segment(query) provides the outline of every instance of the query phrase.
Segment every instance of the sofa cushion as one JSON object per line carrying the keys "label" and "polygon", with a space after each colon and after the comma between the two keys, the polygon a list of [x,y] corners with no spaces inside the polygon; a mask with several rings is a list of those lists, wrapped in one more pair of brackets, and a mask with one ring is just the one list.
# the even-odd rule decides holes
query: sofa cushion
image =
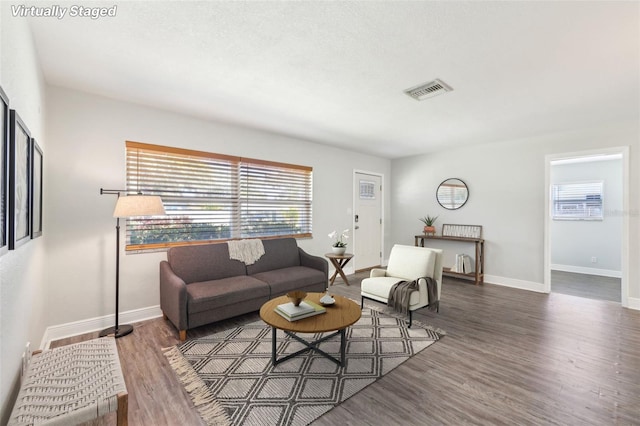
{"label": "sofa cushion", "polygon": [[269,271],[296,266],[300,266],[300,256],[296,240],[293,238],[283,238],[279,239],[263,240],[265,254],[258,260],[253,265],[246,265],[247,275],[254,275],[262,272]]}
{"label": "sofa cushion", "polygon": [[259,298],[269,299],[270,287],[264,282],[252,277],[241,275],[235,277],[225,278],[217,280],[193,283],[186,286],[188,298],[187,303],[189,314],[211,310],[233,304]]}
{"label": "sofa cushion", "polygon": [[271,298],[281,295],[288,293],[287,292],[307,287],[320,282],[318,292],[326,290],[326,277],[323,272],[315,269],[301,266],[294,266],[275,270],[258,273],[251,276],[259,280],[266,282],[271,288]]}
{"label": "sofa cushion", "polygon": [[188,284],[214,280],[242,275],[246,275],[246,268],[244,263],[236,260],[231,260],[229,257],[228,247],[226,243],[217,244],[195,245],[175,247],[170,248],[167,253],[167,259],[172,269],[176,275],[180,277]]}

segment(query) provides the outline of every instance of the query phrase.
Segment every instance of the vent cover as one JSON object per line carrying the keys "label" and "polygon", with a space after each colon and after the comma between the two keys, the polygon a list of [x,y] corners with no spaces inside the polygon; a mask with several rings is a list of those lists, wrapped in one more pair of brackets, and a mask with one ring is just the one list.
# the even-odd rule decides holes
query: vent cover
{"label": "vent cover", "polygon": [[420,101],[426,99],[454,90],[452,88],[442,81],[438,79],[435,80],[406,90],[405,89],[404,93],[413,98]]}

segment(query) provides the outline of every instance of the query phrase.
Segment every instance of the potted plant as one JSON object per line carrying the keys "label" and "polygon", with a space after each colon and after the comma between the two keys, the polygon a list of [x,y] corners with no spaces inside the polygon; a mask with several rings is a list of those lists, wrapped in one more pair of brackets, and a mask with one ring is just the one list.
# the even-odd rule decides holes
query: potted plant
{"label": "potted plant", "polygon": [[347,232],[348,234],[349,229],[345,229],[339,234],[335,231],[331,232],[328,236],[332,239],[336,238],[332,246],[332,250],[334,254],[343,255],[346,250],[347,243],[343,241],[348,238]]}
{"label": "potted plant", "polygon": [[424,217],[419,219],[419,220],[425,224],[423,231],[426,234],[435,234],[436,230],[437,229],[433,226],[438,216],[433,216],[435,217],[429,216],[428,215]]}

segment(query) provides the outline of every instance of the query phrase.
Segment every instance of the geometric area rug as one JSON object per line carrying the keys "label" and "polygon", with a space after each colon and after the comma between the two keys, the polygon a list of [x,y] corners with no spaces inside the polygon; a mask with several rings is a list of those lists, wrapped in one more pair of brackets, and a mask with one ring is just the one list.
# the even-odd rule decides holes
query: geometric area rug
{"label": "geometric area rug", "polygon": [[[307,425],[392,370],[411,357],[437,341],[441,334],[414,320],[411,328],[406,327],[405,317],[399,318],[365,306],[360,320],[346,330],[346,364],[342,368],[314,351],[308,351],[273,367],[271,361],[271,328],[261,320],[187,342],[165,350],[168,360],[205,423],[215,425]],[[304,348],[301,344],[278,330],[277,358]],[[322,350],[339,358],[340,338],[337,336],[320,344]],[[324,334],[319,333],[314,336],[302,335],[305,340],[315,340]]]}

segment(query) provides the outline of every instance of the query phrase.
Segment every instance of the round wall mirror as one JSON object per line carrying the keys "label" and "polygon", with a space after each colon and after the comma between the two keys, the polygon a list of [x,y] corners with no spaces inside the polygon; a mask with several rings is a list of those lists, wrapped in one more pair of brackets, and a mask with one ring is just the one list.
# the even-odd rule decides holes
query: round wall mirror
{"label": "round wall mirror", "polygon": [[455,178],[451,178],[442,182],[437,189],[436,198],[440,205],[446,209],[453,210],[461,208],[468,200],[469,193],[467,185],[462,180]]}

